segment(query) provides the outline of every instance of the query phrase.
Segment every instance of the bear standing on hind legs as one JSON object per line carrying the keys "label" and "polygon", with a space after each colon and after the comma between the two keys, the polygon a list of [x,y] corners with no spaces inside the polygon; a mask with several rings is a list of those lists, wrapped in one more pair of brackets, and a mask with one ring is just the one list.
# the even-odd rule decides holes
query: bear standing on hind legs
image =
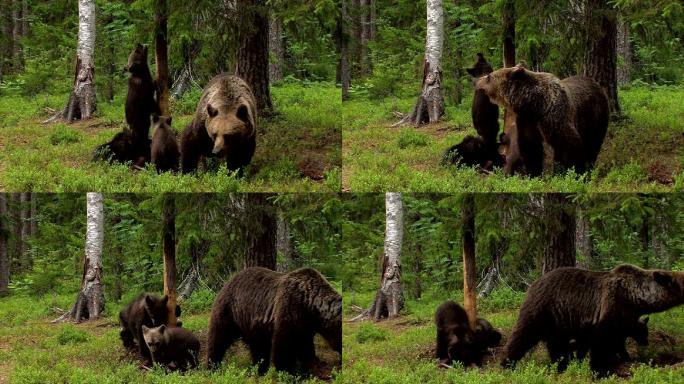
{"label": "bear standing on hind legs", "polygon": [[[476,89],[483,91],[492,102],[513,112],[515,116],[516,140],[510,142],[511,152],[520,158],[529,176],[541,176],[544,166],[544,143],[553,151],[552,160],[566,168],[574,168],[577,173],[583,173],[593,167],[600,151],[607,129],[609,117],[608,99],[600,85],[589,77],[573,76],[562,80],[549,73],[529,71],[519,64],[518,66],[497,70],[477,80]],[[507,173],[511,175],[514,169],[507,167]]]}
{"label": "bear standing on hind legs", "polygon": [[125,106],[125,111],[126,121],[132,131],[133,137],[133,151],[137,158],[134,164],[138,166],[143,166],[150,158],[150,148],[149,131],[151,123],[150,120],[153,114],[161,114],[157,103],[155,99],[156,85],[151,75],[147,60],[148,56],[148,47],[138,44],[129,56],[128,62],[125,68],[130,74],[128,82],[128,91]]}
{"label": "bear standing on hind legs", "polygon": [[621,265],[608,272],[596,272],[567,267],[559,268],[545,274],[531,285],[527,292],[516,323],[505,347],[503,365],[511,367],[539,342],[545,343],[552,361],[557,363],[560,371],[566,369],[570,352],[570,340],[579,340],[581,344],[585,342],[590,353],[590,367],[602,376],[613,371],[619,362],[619,354],[624,347],[624,341],[633,331],[641,316],[651,313],[661,312],[684,303],[684,272],[673,272],[661,270],[646,270],[630,265]]}
{"label": "bear standing on hind legs", "polygon": [[209,81],[204,90],[199,102],[192,122],[183,131],[181,139],[181,164],[183,173],[195,172],[202,157],[218,157],[225,158],[228,171],[238,171],[238,176],[242,176],[245,167],[250,163],[256,148],[257,120],[257,112],[255,98],[250,88],[244,80],[234,75],[220,74]]}
{"label": "bear standing on hind legs", "polygon": [[271,364],[278,370],[297,373],[298,363],[303,371],[315,370],[319,361],[315,353],[314,336],[317,332],[327,341],[331,348],[341,354],[342,342],[341,312],[342,298],[319,272],[308,267],[285,273],[277,272],[255,266],[239,272],[222,288],[213,304],[209,327],[207,351],[208,366],[215,367],[221,363],[228,348],[240,337],[247,344],[251,354],[253,364],[258,364],[260,373],[266,372]]}

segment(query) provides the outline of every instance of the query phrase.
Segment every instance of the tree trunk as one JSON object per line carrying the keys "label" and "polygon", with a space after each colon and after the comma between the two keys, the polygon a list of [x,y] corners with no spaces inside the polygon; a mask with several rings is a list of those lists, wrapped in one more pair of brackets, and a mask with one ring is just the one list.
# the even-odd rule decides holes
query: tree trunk
{"label": "tree trunk", "polygon": [[444,113],[444,98],[442,88],[442,70],[441,63],[444,35],[442,0],[427,0],[427,22],[426,47],[422,85],[422,91],[412,112],[406,116],[394,126],[410,123],[416,126],[426,123],[430,123],[439,121]]}
{"label": "tree trunk", "polygon": [[273,270],[276,270],[276,249],[277,221],[274,212],[274,208],[269,199],[270,194],[258,193],[248,193],[245,198],[246,199],[245,210],[246,214],[251,215],[249,222],[257,224],[252,228],[249,228],[249,241],[244,263],[246,268],[259,266]]}
{"label": "tree trunk", "polygon": [[28,18],[29,14],[28,7],[28,0],[21,0],[22,8],[22,20],[21,24],[22,28],[21,33],[22,37],[28,36],[29,32],[29,27]]}
{"label": "tree trunk", "polygon": [[270,54],[269,61],[269,82],[272,83],[283,80],[284,51],[282,31],[283,27],[282,20],[271,12],[269,20],[269,50]]}
{"label": "tree trunk", "polygon": [[360,57],[359,59],[362,77],[370,74],[370,63],[368,46],[369,38],[369,25],[368,21],[369,15],[369,0],[360,0],[359,5],[359,15],[360,41],[359,39],[360,47]]}
{"label": "tree trunk", "polygon": [[350,74],[349,55],[349,37],[347,27],[347,11],[346,0],[341,0],[341,16],[338,22],[338,33],[340,57],[340,78],[342,89],[342,101],[345,101],[349,99],[349,92],[351,76]]}
{"label": "tree trunk", "polygon": [[23,263],[24,259],[22,251],[23,251],[24,247],[21,241],[22,239],[22,228],[23,224],[21,210],[21,193],[12,193],[11,197],[12,223],[13,227],[12,230],[13,234],[12,245],[12,264],[11,268],[16,272],[25,272]]}
{"label": "tree trunk", "polygon": [[23,55],[22,54],[22,46],[20,42],[22,30],[22,25],[21,16],[22,6],[21,4],[22,0],[14,0],[12,6],[12,12],[13,28],[11,37],[13,41],[13,50],[14,66],[15,72],[22,68]]}
{"label": "tree trunk", "polygon": [[377,321],[383,318],[392,318],[397,316],[402,309],[404,304],[403,290],[401,284],[401,250],[403,238],[403,210],[402,197],[401,193],[387,192],[385,196],[386,220],[386,226],[384,252],[382,266],[382,273],[380,287],[376,294],[374,302],[369,310],[369,314]]}
{"label": "tree trunk", "polygon": [[625,20],[620,20],[618,25],[617,34],[617,55],[621,58],[621,62],[617,65],[617,85],[625,85],[631,81],[632,53],[632,49],[630,41],[630,35],[629,22]]}
{"label": "tree trunk", "polygon": [[285,271],[293,270],[299,266],[294,257],[294,252],[290,230],[290,224],[283,213],[279,213],[277,220],[277,232],[276,249],[278,254],[282,255],[284,261],[283,265],[278,270]]}
{"label": "tree trunk", "polygon": [[577,207],[577,215],[575,235],[575,240],[578,253],[582,261],[577,263],[588,269],[593,269],[594,265],[592,258],[593,252],[593,244],[590,231],[589,219],[585,210],[580,207]]}
{"label": "tree trunk", "polygon": [[37,236],[38,233],[37,228],[37,205],[38,193],[31,193],[30,196],[30,236]]}
{"label": "tree trunk", "polygon": [[10,263],[8,249],[8,239],[9,229],[7,226],[8,219],[7,214],[7,195],[4,193],[0,193],[0,297],[9,294],[9,289],[8,287],[10,279]]}
{"label": "tree trunk", "polygon": [[475,246],[475,209],[474,196],[471,194],[464,194],[461,208],[462,224],[463,258],[464,292],[464,308],[467,314],[471,329],[475,329],[477,318],[476,283]]}
{"label": "tree trunk", "polygon": [[86,120],[91,118],[93,113],[96,109],[96,95],[94,77],[94,51],[96,39],[96,13],[95,0],[78,0],[79,22],[78,39],[74,81],[74,89],[69,98],[65,109],[51,118],[44,122],[50,122],[54,120],[62,118],[70,122],[77,119]]}
{"label": "tree trunk", "polygon": [[2,62],[0,62],[0,72],[3,74],[10,73],[13,68],[14,59],[13,54],[14,50],[13,29],[13,25],[12,0],[4,0],[2,9],[0,12],[3,19],[3,27],[4,43],[2,54]]}
{"label": "tree trunk", "polygon": [[21,226],[20,237],[20,245],[21,265],[23,271],[30,271],[33,265],[32,258],[27,246],[31,225],[29,218],[31,201],[30,203],[30,193],[24,192],[20,194],[20,205],[19,209]]}
{"label": "tree trunk", "polygon": [[560,267],[574,267],[576,263],[575,232],[576,228],[576,210],[573,202],[569,199],[567,195],[558,193],[545,194],[544,210],[546,229],[546,240],[543,254],[542,269],[542,275]]}
{"label": "tree trunk", "polygon": [[512,67],[516,65],[515,33],[515,26],[516,22],[514,0],[506,0],[504,4],[502,19],[503,31],[503,45],[504,67]]}
{"label": "tree trunk", "polygon": [[69,321],[73,321],[78,323],[84,320],[90,320],[98,318],[104,310],[104,289],[101,283],[102,271],[102,250],[104,238],[104,221],[103,198],[101,193],[95,193],[89,192],[87,195],[87,222],[82,284],[75,303],[71,310],[52,322]]}
{"label": "tree trunk", "polygon": [[168,35],[167,31],[168,9],[166,0],[156,0],[155,19],[155,45],[156,67],[157,78],[156,82],[157,88],[157,101],[161,114],[165,116],[170,116],[169,105],[168,70]]}
{"label": "tree trunk", "polygon": [[267,114],[273,110],[269,87],[268,64],[268,50],[269,24],[268,9],[264,0],[237,0],[242,20],[239,26],[239,47],[237,55],[237,75],[244,79],[250,86],[256,98],[259,114]]}
{"label": "tree trunk", "polygon": [[177,291],[176,253],[175,226],[176,209],[175,206],[175,198],[174,194],[168,193],[163,196],[162,217],[162,237],[163,251],[164,273],[164,294],[168,296],[168,301],[167,305],[168,311],[168,326],[175,327],[177,323],[176,313]]}
{"label": "tree trunk", "polygon": [[585,75],[591,77],[600,84],[608,96],[610,109],[613,114],[620,114],[620,109],[617,91],[617,44],[616,40],[617,34],[617,12],[613,6],[609,4],[607,0],[587,0],[587,24],[589,28],[587,47],[588,48],[585,60]]}

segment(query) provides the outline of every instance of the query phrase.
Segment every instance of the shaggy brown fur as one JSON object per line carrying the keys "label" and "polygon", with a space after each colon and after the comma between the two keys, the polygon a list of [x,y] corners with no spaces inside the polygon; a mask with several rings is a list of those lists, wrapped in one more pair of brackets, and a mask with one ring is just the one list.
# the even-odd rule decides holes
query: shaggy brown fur
{"label": "shaggy brown fur", "polygon": [[[168,296],[163,296],[162,298],[152,295],[144,293],[140,295],[120,312],[119,316],[121,328],[120,335],[124,345],[127,349],[134,349],[136,343],[141,358],[143,358],[143,364],[149,366],[153,360],[149,350],[144,341],[142,327],[144,325],[148,327],[154,327],[167,324],[168,320],[168,312],[167,308]],[[180,307],[176,306],[176,313],[178,317],[180,314]]]}
{"label": "shaggy brown fur", "polygon": [[248,346],[251,353],[253,364],[259,364],[259,372],[264,373],[271,363],[276,369],[293,373],[297,372],[297,362],[301,363],[302,370],[310,371],[318,365],[313,338],[316,333],[320,334],[334,350],[341,354],[342,339],[341,318],[341,310],[342,298],[318,271],[308,268],[303,268],[287,273],[276,272],[263,268],[255,267],[246,269],[236,274],[222,289],[214,302],[209,326],[207,356],[209,366],[215,367],[222,361],[226,350],[240,337]]}
{"label": "shaggy brown fur", "polygon": [[569,354],[569,340],[587,340],[589,344],[591,368],[603,375],[614,369],[618,361],[618,352],[625,339],[631,333],[630,328],[639,321],[640,316],[651,313],[660,312],[684,303],[684,272],[674,272],[659,270],[646,270],[630,265],[621,265],[608,272],[596,272],[573,268],[559,268],[546,274],[532,284],[528,290],[516,324],[505,348],[505,365],[513,365],[540,341],[545,342],[552,361],[559,362],[559,369],[563,369],[568,362],[563,361]]}
{"label": "shaggy brown fur", "polygon": [[221,74],[213,78],[206,86],[198,103],[194,119],[184,131],[181,140],[181,160],[183,173],[188,173],[196,170],[201,157],[209,157],[213,156],[225,158],[228,171],[238,171],[238,175],[242,175],[244,167],[250,163],[256,147],[257,121],[257,112],[255,98],[247,83],[237,76],[225,74]]}
{"label": "shaggy brown fur", "polygon": [[157,363],[170,370],[179,370],[184,371],[190,368],[196,368],[199,363],[199,357],[200,343],[198,338],[191,332],[185,329],[176,327],[168,328],[164,325],[152,328],[142,325],[143,338],[151,354],[154,363]]}
{"label": "shaggy brown fur", "polygon": [[575,76],[561,80],[552,74],[526,70],[523,66],[519,65],[515,67],[500,69],[478,80],[477,89],[482,90],[492,102],[513,112],[516,117],[517,139],[517,149],[528,173],[532,176],[537,176],[542,173],[544,162],[544,152],[543,143],[547,143],[553,151],[553,161],[564,167],[574,167],[576,172],[582,173],[593,167],[599,153],[607,128],[609,115],[608,100],[600,85],[588,77]]}
{"label": "shaggy brown fur", "polygon": [[132,131],[133,135],[134,152],[138,157],[135,162],[138,165],[142,165],[149,160],[150,145],[149,138],[150,118],[153,113],[160,114],[158,106],[155,98],[156,87],[151,75],[147,61],[148,55],[148,47],[138,44],[129,56],[127,65],[124,67],[130,74],[128,85],[128,91],[125,106],[125,112],[126,120]]}
{"label": "shaggy brown fur", "polygon": [[449,300],[440,305],[437,309],[435,315],[435,320],[437,332],[436,343],[436,354],[440,364],[451,365],[452,361],[459,361],[466,367],[473,365],[482,366],[483,357],[488,353],[488,349],[499,345],[501,338],[501,334],[493,328],[489,322],[482,318],[477,318],[477,324],[474,330],[470,327],[465,309],[453,301]]}
{"label": "shaggy brown fur", "polygon": [[[116,134],[111,141],[96,147],[93,157],[93,161],[104,161],[124,163],[131,163],[140,166],[144,163],[144,159],[150,159],[150,152],[144,153],[141,160],[140,154],[136,152],[134,144],[134,135],[131,129],[124,129],[124,130]],[[149,150],[149,140],[146,146]]]}
{"label": "shaggy brown fur", "polygon": [[177,171],[179,166],[179,159],[180,155],[176,136],[171,127],[172,117],[160,116],[154,114],[153,119],[154,127],[152,140],[151,157],[152,161],[158,172]]}

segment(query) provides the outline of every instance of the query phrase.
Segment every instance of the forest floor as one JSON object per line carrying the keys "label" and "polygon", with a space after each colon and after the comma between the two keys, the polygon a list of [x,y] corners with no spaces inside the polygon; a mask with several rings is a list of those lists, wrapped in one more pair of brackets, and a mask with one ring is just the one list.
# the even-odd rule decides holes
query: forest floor
{"label": "forest floor", "polygon": [[[117,95],[113,103],[100,101],[94,119],[85,122],[41,124],[52,115],[50,111],[62,109],[68,95],[62,94],[29,98],[20,96],[17,91],[5,91],[0,98],[0,190],[13,191],[48,191],[53,192],[95,190],[106,192],[147,192],[172,191],[176,192],[261,191],[339,191],[341,182],[341,149],[340,90],[332,84],[323,83],[274,85],[271,89],[276,115],[260,119],[256,153],[244,179],[240,179],[227,174],[225,166],[214,172],[202,172],[198,175],[175,175],[168,173],[158,175],[152,168],[134,172],[126,165],[115,165],[91,161],[95,147],[108,141],[125,126],[124,108],[125,90]],[[173,129],[179,134],[192,119],[200,90],[187,93],[182,100],[172,103]]]}
{"label": "forest floor", "polygon": [[485,174],[472,167],[461,167],[440,164],[446,149],[458,143],[468,134],[476,134],[471,122],[470,95],[458,106],[448,104],[443,122],[419,127],[392,127],[399,119],[394,112],[408,113],[415,103],[415,96],[374,101],[357,94],[350,101],[343,104],[343,161],[342,182],[343,190],[356,192],[399,191],[461,192],[465,191],[486,192],[563,192],[592,191],[598,192],[627,191],[652,192],[684,189],[684,102],[684,86],[655,88],[637,87],[620,90],[619,95],[624,118],[617,122],[611,123],[595,168],[589,175],[579,176],[572,172],[533,179],[517,176],[507,178],[499,168],[492,174]]}
{"label": "forest floor", "polygon": [[[206,341],[210,312],[184,313],[181,317],[184,327],[196,334],[202,343],[201,356],[202,368],[181,374],[176,372],[167,374],[158,366],[152,371],[140,369],[139,362],[133,354],[125,350],[119,338],[118,309],[124,305],[113,305],[116,310],[108,311],[107,316],[99,320],[79,324],[67,323],[53,324],[49,322],[58,316],[54,308],[67,308],[74,299],[76,294],[38,297],[20,296],[0,298],[0,384],[59,383],[278,383],[323,383],[318,379],[301,379],[272,369],[261,377],[252,365],[248,350],[242,342],[238,342],[228,351],[226,359],[219,370],[211,371],[204,368]],[[317,352],[328,372],[335,359],[339,363],[339,355],[331,350],[320,337],[315,337]]]}
{"label": "forest floor", "polygon": [[[451,369],[438,369],[435,354],[435,339],[436,331],[433,318],[435,309],[447,298],[444,293],[424,295],[421,300],[407,300],[403,314],[397,318],[378,322],[368,321],[349,322],[355,315],[352,304],[365,309],[372,301],[374,293],[356,294],[354,300],[350,300],[350,293],[345,291],[343,334],[344,340],[342,374],[339,381],[345,383],[420,383],[424,384],[443,383],[500,383],[504,384],[521,383],[565,383],[569,384],[599,382],[606,383],[628,382],[633,383],[684,383],[684,321],[684,308],[678,308],[659,314],[650,315],[649,328],[649,346],[639,347],[629,338],[627,349],[634,360],[619,367],[617,374],[605,379],[597,380],[592,376],[587,361],[573,361],[566,372],[559,375],[551,364],[545,349],[540,345],[520,362],[514,370],[505,370],[499,366],[501,347],[495,350],[481,369],[465,369],[458,363]],[[516,320],[519,306],[525,294],[508,291],[494,291],[491,296],[478,302],[478,316],[486,318],[503,334],[502,346],[504,345]],[[462,292],[452,292],[457,302],[462,302]]]}

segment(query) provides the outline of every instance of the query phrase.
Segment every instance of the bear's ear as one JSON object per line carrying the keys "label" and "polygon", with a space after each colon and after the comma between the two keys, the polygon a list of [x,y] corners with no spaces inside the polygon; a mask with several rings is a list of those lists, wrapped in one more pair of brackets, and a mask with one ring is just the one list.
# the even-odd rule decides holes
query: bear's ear
{"label": "bear's ear", "polygon": [[166,325],[164,324],[162,324],[158,329],[158,330],[160,334],[164,334],[164,333],[166,329]]}
{"label": "bear's ear", "polygon": [[645,317],[642,321],[644,325],[648,324],[649,320],[649,317]]}
{"label": "bear's ear", "polygon": [[467,73],[471,75],[472,77],[476,77],[475,70],[474,68],[466,68]]}
{"label": "bear's ear", "polygon": [[207,112],[210,117],[216,117],[218,113],[218,110],[210,105],[211,104],[207,104]]}
{"label": "bear's ear", "polygon": [[166,124],[170,126],[172,122],[172,117],[170,116],[166,118]]}
{"label": "bear's ear", "polygon": [[238,108],[236,112],[236,117],[241,120],[247,124],[251,124],[249,116],[249,112],[247,107],[243,104],[238,107]]}
{"label": "bear's ear", "polygon": [[526,71],[524,67],[519,66],[515,66],[511,72],[509,77],[513,79],[520,79],[525,77],[526,75]]}
{"label": "bear's ear", "polygon": [[153,123],[155,123],[156,124],[159,120],[159,115],[155,113],[153,115]]}
{"label": "bear's ear", "polygon": [[141,328],[143,332],[143,333],[147,333],[149,330],[149,328],[147,326],[143,325],[142,324],[142,328]]}
{"label": "bear's ear", "polygon": [[143,52],[144,48],[142,44],[141,43],[137,43],[135,50],[139,52]]}
{"label": "bear's ear", "polygon": [[153,298],[149,295],[145,295],[145,302],[146,306],[151,307],[155,306],[154,305],[154,301]]}
{"label": "bear's ear", "polygon": [[168,300],[168,296],[166,295],[165,294],[161,300],[162,305],[165,306],[167,305]]}
{"label": "bear's ear", "polygon": [[671,287],[674,283],[674,281],[672,275],[666,272],[660,271],[654,271],[653,273],[653,277],[656,283],[657,283],[666,287]]}

